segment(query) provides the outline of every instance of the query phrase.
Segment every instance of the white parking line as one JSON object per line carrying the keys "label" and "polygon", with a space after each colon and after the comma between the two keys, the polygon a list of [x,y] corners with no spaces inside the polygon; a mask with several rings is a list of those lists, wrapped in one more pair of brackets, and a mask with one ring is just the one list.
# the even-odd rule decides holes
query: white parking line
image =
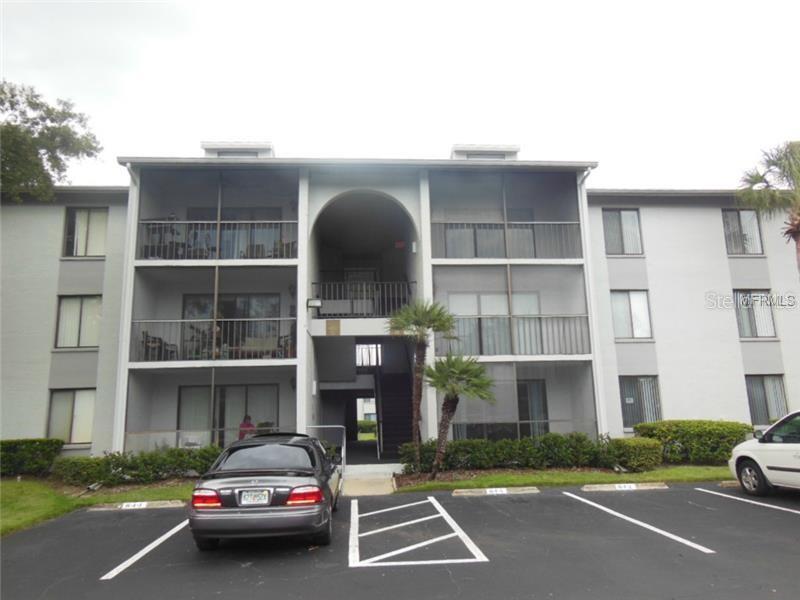
{"label": "white parking line", "polygon": [[188,519],[183,521],[173,528],[146,546],[141,550],[119,565],[101,577],[100,580],[110,580],[136,562],[166,540],[186,526],[188,525]]}
{"label": "white parking line", "polygon": [[387,512],[398,510],[418,505],[427,504],[429,500],[425,500],[402,505],[392,507],[361,514],[360,517],[366,517]]}
{"label": "white parking line", "polygon": [[372,557],[361,562],[362,565],[374,563],[383,559],[412,551],[416,549],[423,548],[438,542],[453,538],[459,536],[455,532],[427,540],[416,544],[392,551],[388,552],[384,554]]}
{"label": "white parking line", "polygon": [[663,530],[628,516],[591,501],[568,492],[561,492],[565,495],[629,522],[654,532],[690,547],[706,554],[715,554],[715,551]]}
{"label": "white parking line", "polygon": [[407,526],[426,521],[434,519],[441,518],[441,514],[436,514],[409,521],[394,525],[389,526],[363,533],[359,533],[359,537],[364,537]]}
{"label": "white parking line", "polygon": [[789,509],[789,508],[778,506],[752,500],[738,497],[714,491],[701,488],[694,488],[695,490],[706,493],[738,501],[755,505],[774,509],[800,515],[800,510]]}
{"label": "white parking line", "polygon": [[[349,542],[349,567],[356,567],[428,565],[485,562],[489,560],[463,530],[438,502],[434,497],[429,497],[425,500],[359,514],[357,500],[351,500],[351,520]],[[381,533],[439,518],[443,519],[453,531],[450,533],[365,559],[361,559],[360,551],[359,538]],[[467,558],[414,561],[387,561],[383,560],[422,548],[456,537],[465,545],[473,557]],[[370,516],[420,505],[429,504],[436,508],[437,514],[427,516],[365,532],[359,534],[360,520]]]}

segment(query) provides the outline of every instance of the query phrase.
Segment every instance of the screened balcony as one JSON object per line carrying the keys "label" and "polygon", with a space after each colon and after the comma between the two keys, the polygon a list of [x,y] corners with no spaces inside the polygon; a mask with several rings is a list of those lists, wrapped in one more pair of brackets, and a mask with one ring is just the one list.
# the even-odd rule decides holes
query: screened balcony
{"label": "screened balcony", "polygon": [[252,259],[297,259],[297,199],[298,181],[296,171],[288,169],[191,170],[167,169],[143,172],[136,254],[137,259],[168,260]]}
{"label": "screened balcony", "polygon": [[443,172],[431,174],[432,258],[472,259],[479,258],[510,258],[555,259],[582,258],[582,251],[577,190],[574,176],[567,174],[543,173],[476,173]]}
{"label": "screened balcony", "polygon": [[455,317],[455,327],[452,338],[441,335],[436,336],[435,352],[440,356],[450,352],[474,356],[509,355],[586,355],[591,353],[591,342],[585,297],[583,270],[581,266],[500,266],[438,266],[434,268],[434,296],[437,301],[446,306]]}
{"label": "screened balcony", "polygon": [[478,223],[434,222],[432,226],[432,258],[520,258],[543,259],[582,258],[580,224],[577,222],[554,222],[550,223],[538,222]]}
{"label": "screened balcony", "polygon": [[292,267],[219,267],[215,286],[215,269],[208,267],[192,267],[181,269],[170,267],[155,267],[135,271],[133,316],[131,325],[130,358],[132,362],[286,359],[296,358],[296,269]]}
{"label": "screened balcony", "polygon": [[453,340],[439,335],[436,341],[436,352],[441,355],[449,352],[468,355],[579,355],[591,353],[588,316],[584,315],[574,316],[541,315],[512,317],[502,316],[490,316],[457,317]]}
{"label": "screened balcony", "polygon": [[131,360],[135,362],[205,360],[279,359],[296,357],[296,320],[292,318],[273,318],[261,319],[243,319],[133,320],[131,338]]}
{"label": "screened balcony", "polygon": [[188,260],[223,259],[297,259],[297,221],[263,221],[190,221],[168,220],[140,222],[138,236],[137,259]]}

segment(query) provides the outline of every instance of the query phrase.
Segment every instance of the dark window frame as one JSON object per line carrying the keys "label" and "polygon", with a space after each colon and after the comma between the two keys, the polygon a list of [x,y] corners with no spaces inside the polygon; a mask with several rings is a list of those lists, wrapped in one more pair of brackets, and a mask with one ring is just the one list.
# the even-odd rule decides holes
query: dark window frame
{"label": "dark window frame", "polygon": [[[83,318],[83,301],[87,298],[100,298],[102,312],[102,294],[96,294],[80,295],[73,294],[71,295],[60,295],[57,297],[56,316],[56,323],[54,343],[54,348],[59,349],[92,348],[99,348],[99,342],[95,345],[81,345],[81,333]],[[78,318],[78,330],[77,345],[73,346],[58,346],[58,340],[61,323],[61,301],[66,298],[80,298],[80,304]]]}
{"label": "dark window frame", "polygon": [[[723,224],[723,235],[725,240],[727,256],[739,257],[744,256],[750,257],[756,256],[765,256],[763,240],[761,217],[759,211],[753,209],[743,208],[722,208]],[[736,213],[739,231],[739,235],[743,237],[743,230],[741,218],[741,213],[746,211],[755,213],[756,219],[756,225],[758,237],[758,245],[760,248],[760,252],[733,252],[729,244],[729,234],[725,229],[726,222],[725,219],[725,213]]]}
{"label": "dark window frame", "polygon": [[[607,256],[614,257],[622,257],[639,256],[643,257],[645,254],[643,236],[641,225],[641,214],[639,208],[623,207],[604,207],[602,210],[602,215],[601,219],[603,227],[604,239],[604,248]],[[621,214],[623,212],[632,212],[636,213],[637,227],[639,239],[640,252],[627,252],[624,246],[624,235]],[[620,242],[622,249],[622,253],[615,253],[609,252],[607,232],[605,226],[605,215],[608,213],[615,213],[619,214],[620,232],[621,237]]]}
{"label": "dark window frame", "polygon": [[[93,259],[104,258],[107,256],[105,246],[103,254],[88,254],[89,241],[91,230],[91,220],[93,212],[105,212],[108,220],[109,207],[75,206],[66,206],[62,248],[62,257],[73,259]],[[83,251],[85,254],[68,254],[67,249],[67,243],[69,239],[70,223],[73,223],[73,239],[74,241],[75,219],[71,220],[71,216],[73,216],[79,211],[87,211],[87,233]],[[106,243],[108,238],[106,230]]]}
{"label": "dark window frame", "polygon": [[[91,444],[92,440],[81,442],[70,442],[74,425],[74,416],[75,396],[76,392],[83,391],[95,391],[95,404],[97,399],[96,388],[86,387],[80,387],[78,388],[50,388],[50,392],[48,404],[47,418],[45,427],[47,438],[52,437],[50,429],[52,410],[53,393],[59,393],[70,392],[72,395],[70,415],[68,439],[64,441],[64,445],[76,445]],[[94,414],[95,406],[93,406],[93,418]],[[92,428],[92,436],[93,438],[94,428]]]}

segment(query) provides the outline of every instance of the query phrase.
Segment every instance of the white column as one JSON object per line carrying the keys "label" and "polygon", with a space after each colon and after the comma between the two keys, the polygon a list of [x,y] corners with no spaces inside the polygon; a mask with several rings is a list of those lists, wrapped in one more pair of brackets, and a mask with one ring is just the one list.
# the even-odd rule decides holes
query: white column
{"label": "white column", "polygon": [[308,384],[309,371],[309,352],[313,352],[313,346],[309,341],[307,300],[309,295],[308,266],[309,212],[309,174],[307,168],[301,168],[299,175],[298,202],[297,213],[298,217],[297,274],[297,320],[296,324],[297,338],[296,342],[297,352],[296,383],[296,431],[302,433],[306,431],[308,415],[308,404],[311,391]]}
{"label": "white column", "polygon": [[592,248],[589,231],[589,223],[588,200],[585,182],[591,171],[586,171],[577,173],[578,201],[580,225],[583,250],[583,265],[587,310],[590,332],[590,340],[592,352],[592,369],[597,430],[599,434],[606,433],[608,424],[605,401],[601,360],[602,354],[599,350],[599,330],[596,304],[593,294],[593,268],[591,254]]}
{"label": "white column", "polygon": [[[432,242],[429,175],[427,170],[422,170],[420,174],[420,220],[421,238],[419,251],[421,255],[422,275],[418,293],[420,298],[426,301],[433,301],[433,270],[431,261],[432,255]],[[424,439],[437,437],[438,415],[436,397],[436,392],[432,387],[425,385],[423,389],[423,403],[422,410],[423,422],[421,428],[421,435]],[[435,351],[434,336],[430,336],[427,358],[427,364],[433,364]]]}
{"label": "white column", "polygon": [[119,327],[119,342],[112,433],[112,451],[124,451],[126,417],[127,409],[130,348],[131,340],[132,314],[134,279],[134,264],[138,226],[139,200],[140,193],[139,174],[129,167],[130,179],[122,271],[121,304]]}

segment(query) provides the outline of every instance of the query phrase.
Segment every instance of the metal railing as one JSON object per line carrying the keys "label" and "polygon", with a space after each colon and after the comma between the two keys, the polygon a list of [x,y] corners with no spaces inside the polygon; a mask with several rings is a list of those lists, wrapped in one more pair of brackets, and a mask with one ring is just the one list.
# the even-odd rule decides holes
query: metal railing
{"label": "metal railing", "polygon": [[317,309],[317,315],[321,318],[376,318],[387,317],[400,308],[409,304],[413,298],[414,294],[415,283],[402,281],[394,282],[353,282],[320,282],[312,283],[312,297],[322,300],[322,306]]}
{"label": "metal railing", "polygon": [[579,222],[520,222],[498,223],[475,223],[435,222],[432,226],[432,258],[582,258],[580,226]]}
{"label": "metal railing", "polygon": [[172,429],[125,432],[125,451],[133,453],[171,448],[178,448],[197,449],[211,445],[225,448],[237,440],[262,433],[280,432],[281,428],[277,427],[260,427],[244,432],[236,425],[231,427],[208,429]]}
{"label": "metal railing", "polygon": [[277,318],[257,319],[152,320],[135,320],[132,324],[131,347],[131,360],[137,362],[166,361],[296,358],[296,323],[294,318]]}
{"label": "metal railing", "polygon": [[550,419],[548,420],[528,420],[509,422],[496,422],[474,423],[460,422],[452,423],[453,440],[470,439],[487,439],[491,440],[508,439],[519,439],[536,437],[549,433],[562,433],[581,432],[593,437],[597,437],[596,420],[566,419]]}
{"label": "metal railing", "polygon": [[436,353],[442,355],[449,352],[473,356],[514,354],[515,355],[565,355],[590,354],[591,348],[588,317],[584,315],[572,316],[551,316],[513,316],[456,317],[452,339],[437,334],[436,341]]}
{"label": "metal railing", "polygon": [[226,259],[286,259],[297,258],[297,222],[290,221],[194,221],[140,221],[137,249],[137,259],[187,260]]}

